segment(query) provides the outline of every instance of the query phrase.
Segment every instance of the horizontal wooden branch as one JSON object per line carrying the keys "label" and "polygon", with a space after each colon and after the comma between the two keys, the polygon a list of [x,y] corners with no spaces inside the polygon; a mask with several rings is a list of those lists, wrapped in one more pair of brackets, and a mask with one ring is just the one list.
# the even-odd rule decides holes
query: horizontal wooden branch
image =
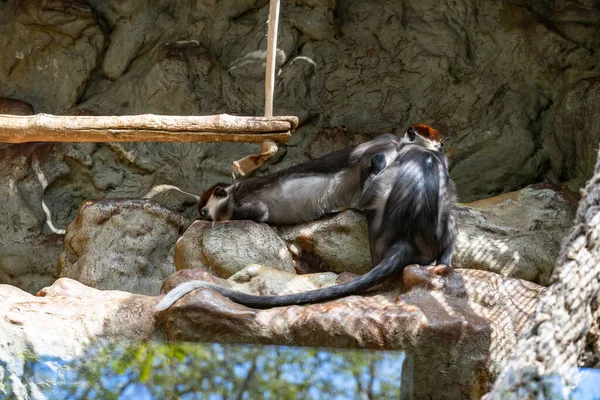
{"label": "horizontal wooden branch", "polygon": [[281,142],[288,141],[298,124],[298,118],[293,116],[261,117],[246,117],[224,114],[208,116],[174,116],[149,114],[121,116],[63,116],[43,114],[28,116],[0,115],[0,142],[9,143],[42,142],[261,142],[268,139]]}

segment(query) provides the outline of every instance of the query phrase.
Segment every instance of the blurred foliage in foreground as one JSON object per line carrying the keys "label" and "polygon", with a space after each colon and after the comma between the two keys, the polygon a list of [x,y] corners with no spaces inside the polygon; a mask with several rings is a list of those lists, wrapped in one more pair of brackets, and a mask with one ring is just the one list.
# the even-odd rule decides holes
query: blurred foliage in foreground
{"label": "blurred foliage in foreground", "polygon": [[385,399],[400,397],[401,368],[404,357],[400,352],[381,352],[354,350],[324,349],[270,346],[148,342],[134,345],[94,345],[78,360],[68,362],[58,359],[36,359],[27,355],[19,392],[13,394],[13,383],[7,374],[3,374],[0,364],[0,397],[12,398],[19,397],[57,399],[224,399]]}

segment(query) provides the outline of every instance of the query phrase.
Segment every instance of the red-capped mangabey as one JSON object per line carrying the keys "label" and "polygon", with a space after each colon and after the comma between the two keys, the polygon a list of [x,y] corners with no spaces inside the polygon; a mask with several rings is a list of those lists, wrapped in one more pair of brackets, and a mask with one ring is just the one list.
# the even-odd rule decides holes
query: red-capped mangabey
{"label": "red-capped mangabey", "polygon": [[431,145],[428,138],[421,136],[419,128],[414,126],[408,129],[401,147],[394,161],[378,172],[376,167],[385,163],[385,155],[377,153],[371,156],[369,163],[377,173],[366,177],[358,205],[366,210],[369,230],[369,238],[374,268],[366,274],[352,281],[321,289],[296,294],[276,296],[256,296],[235,291],[207,282],[198,280],[185,282],[171,290],[157,305],[156,311],[165,310],[181,297],[195,289],[210,288],[238,303],[255,308],[267,308],[321,302],[364,292],[394,275],[400,276],[406,266],[413,264],[427,265],[434,262],[451,265],[452,255],[456,234],[453,212],[456,196],[455,185],[449,175],[446,157],[438,151],[440,146]]}
{"label": "red-capped mangabey", "polygon": [[[363,184],[368,177],[379,173],[396,158],[399,150],[404,144],[416,144],[437,151],[442,147],[439,134],[436,130],[426,125],[412,125],[402,138],[389,134],[383,134],[367,142],[332,153],[311,161],[300,164],[266,176],[252,177],[230,185],[220,183],[212,187],[202,195],[199,206],[201,219],[217,221],[246,219],[278,225],[296,224],[316,220],[327,214],[350,208],[360,208],[359,199]],[[380,154],[380,158],[372,159],[374,154]]]}

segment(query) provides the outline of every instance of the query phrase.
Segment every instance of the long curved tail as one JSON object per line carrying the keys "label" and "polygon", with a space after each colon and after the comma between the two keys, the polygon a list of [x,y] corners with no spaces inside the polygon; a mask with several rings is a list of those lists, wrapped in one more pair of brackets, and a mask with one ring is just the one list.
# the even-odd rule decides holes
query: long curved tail
{"label": "long curved tail", "polygon": [[301,293],[277,296],[266,296],[252,295],[235,291],[209,282],[196,280],[185,282],[171,290],[156,306],[156,311],[162,311],[168,308],[186,294],[196,289],[207,288],[214,290],[237,303],[250,307],[259,309],[322,302],[363,292],[382,282],[396,273],[400,273],[408,264],[408,253],[406,248],[401,249],[395,246],[389,250],[384,258],[376,267],[366,274],[347,283]]}

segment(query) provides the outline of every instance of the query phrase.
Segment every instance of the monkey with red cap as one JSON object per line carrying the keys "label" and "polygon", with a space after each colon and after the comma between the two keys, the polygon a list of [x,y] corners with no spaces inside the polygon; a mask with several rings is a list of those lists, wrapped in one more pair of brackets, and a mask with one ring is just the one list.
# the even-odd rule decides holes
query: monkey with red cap
{"label": "monkey with red cap", "polygon": [[427,265],[433,263],[451,265],[456,233],[456,227],[453,212],[456,199],[455,184],[449,176],[447,158],[440,152],[441,146],[438,132],[429,127],[412,125],[403,137],[395,159],[388,165],[384,154],[378,153],[369,156],[368,162],[374,173],[365,177],[364,186],[358,201],[359,207],[366,211],[372,259],[375,266],[371,271],[350,282],[301,293],[276,296],[261,296],[242,293],[207,282],[197,280],[185,282],[171,290],[157,305],[156,311],[166,310],[177,300],[195,289],[209,288],[238,303],[255,308],[267,308],[321,302],[364,292],[393,276],[400,276],[405,267],[412,264]]}

